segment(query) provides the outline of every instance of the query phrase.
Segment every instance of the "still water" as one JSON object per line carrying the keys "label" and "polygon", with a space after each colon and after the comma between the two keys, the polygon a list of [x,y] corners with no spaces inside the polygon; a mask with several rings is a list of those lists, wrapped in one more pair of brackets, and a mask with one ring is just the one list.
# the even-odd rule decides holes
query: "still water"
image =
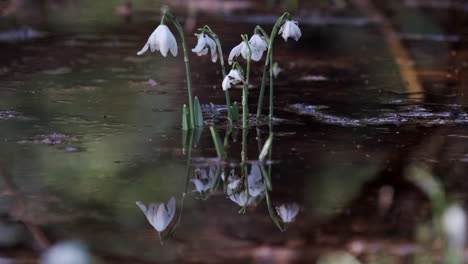
{"label": "still water", "polygon": [[[271,126],[263,122],[243,130],[237,125],[230,127],[226,121],[220,69],[206,56],[191,55],[194,90],[205,110],[205,128],[186,133],[181,130],[181,107],[187,100],[183,56],[164,58],[158,54],[136,55],[159,21],[160,2],[144,1],[134,4],[131,20],[114,14],[119,1],[97,2],[81,1],[28,10],[4,20],[1,27],[8,41],[0,43],[0,231],[0,263],[36,263],[46,249],[61,241],[78,241],[100,263],[317,263],[459,263],[461,256],[452,259],[450,242],[444,234],[442,224],[447,208],[466,201],[466,177],[468,157],[467,67],[466,32],[457,23],[467,17],[463,10],[447,7],[434,7],[423,2],[402,1],[379,8],[392,13],[392,27],[386,27],[388,21],[367,16],[368,9],[353,7],[319,12],[307,5],[295,13],[303,34],[299,42],[276,40],[275,59],[282,70],[275,82],[275,118]],[[196,45],[195,29],[208,23],[220,37],[226,54],[240,42],[240,33],[251,33],[257,23],[269,31],[281,9],[259,12],[259,4],[247,2],[224,4],[224,10],[200,4],[199,10],[187,9],[177,1],[174,11],[187,24],[189,47]],[[261,80],[263,61],[252,65],[250,112],[254,112]],[[143,212],[151,209],[150,202],[165,203],[154,208],[167,215],[164,224],[153,227]],[[209,126],[214,127],[225,145],[228,159],[218,160]],[[259,161],[259,155],[271,131],[273,135],[271,152],[264,161]],[[241,102],[241,88],[232,88],[231,100]]]}

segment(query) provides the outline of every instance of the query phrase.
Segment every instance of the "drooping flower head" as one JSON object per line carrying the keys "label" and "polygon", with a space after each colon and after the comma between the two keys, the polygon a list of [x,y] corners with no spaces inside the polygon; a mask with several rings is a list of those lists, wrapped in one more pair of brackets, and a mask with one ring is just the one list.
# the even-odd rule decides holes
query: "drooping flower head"
{"label": "drooping flower head", "polygon": [[225,76],[222,83],[222,87],[224,91],[231,88],[231,85],[234,84],[234,85],[244,81],[244,79],[238,69],[234,68],[229,72],[229,74]]}
{"label": "drooping flower head", "polygon": [[166,25],[160,24],[149,37],[147,42],[143,48],[136,54],[141,55],[149,49],[152,51],[150,52],[160,51],[163,56],[166,57],[169,49],[173,56],[177,56],[178,47],[176,40],[174,36]]}
{"label": "drooping flower head", "polygon": [[197,45],[191,50],[199,56],[206,55],[207,53],[210,48],[212,61],[214,64],[217,60],[218,56],[217,51],[217,47],[215,41],[206,34],[202,33],[203,34],[194,34],[198,39]]}
{"label": "drooping flower head", "polygon": [[236,193],[229,196],[230,199],[237,204],[242,207],[253,205],[255,204],[255,197],[249,196],[248,193],[249,192],[243,191]]}
{"label": "drooping flower head", "polygon": [[297,41],[298,41],[302,34],[300,29],[298,26],[298,22],[296,21],[291,20],[287,20],[281,27],[278,33],[281,34],[283,38],[286,42],[289,37],[290,37]]}
{"label": "drooping flower head", "polygon": [[252,197],[256,197],[263,193],[265,191],[266,187],[264,183],[262,178],[261,171],[258,165],[254,164],[253,166],[252,164],[251,172],[248,176],[247,181],[248,179],[248,187],[249,193]]}
{"label": "drooping flower head", "polygon": [[215,179],[215,168],[211,166],[208,170],[208,174],[206,170],[197,168],[195,171],[195,178],[190,180],[195,185],[195,189],[192,191],[200,193],[208,191],[211,187]]}
{"label": "drooping flower head", "polygon": [[167,227],[175,215],[176,201],[175,197],[172,197],[168,202],[166,206],[164,203],[150,203],[147,208],[144,204],[138,201],[136,203],[145,215],[152,226],[159,232],[163,232]]}
{"label": "drooping flower head", "polygon": [[[251,50],[251,60],[255,61],[259,61],[262,57],[264,52],[267,48],[268,44],[264,38],[258,34],[254,34],[250,39],[248,42]],[[234,47],[231,51],[229,55],[228,62],[230,64],[232,64],[234,58],[239,56],[240,54],[244,59],[248,59],[249,48],[246,42],[242,41],[241,43]]]}
{"label": "drooping flower head", "polygon": [[284,223],[289,223],[294,221],[296,216],[297,216],[299,209],[298,205],[295,203],[291,203],[289,204],[282,204],[281,206],[277,206],[276,209],[277,212],[280,217]]}

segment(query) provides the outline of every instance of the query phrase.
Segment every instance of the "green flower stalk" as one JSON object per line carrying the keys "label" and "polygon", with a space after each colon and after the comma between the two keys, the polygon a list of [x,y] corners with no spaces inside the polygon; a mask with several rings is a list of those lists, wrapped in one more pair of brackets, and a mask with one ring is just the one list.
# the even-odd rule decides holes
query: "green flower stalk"
{"label": "green flower stalk", "polygon": [[182,41],[182,45],[184,56],[184,60],[186,68],[187,87],[189,100],[189,126],[185,129],[192,129],[196,126],[203,125],[202,119],[201,123],[195,124],[195,118],[193,98],[191,77],[189,56],[185,39],[184,32],[182,27],[176,18],[169,12],[165,12],[162,17],[160,24],[150,36],[147,42],[141,51],[136,54],[141,55],[149,49],[153,52],[156,51],[160,51],[165,58],[170,50],[173,56],[177,56],[178,49],[176,40],[174,36],[169,29],[165,24],[166,19],[170,21],[176,28],[180,35]]}
{"label": "green flower stalk", "polygon": [[244,34],[243,36],[242,34],[242,38],[248,49],[247,64],[245,76],[245,80],[243,88],[242,101],[243,112],[242,119],[242,128],[247,128],[248,126],[248,117],[249,113],[248,104],[248,90],[250,71],[250,65],[251,61],[252,51],[248,38],[248,36]]}
{"label": "green flower stalk", "polygon": [[[192,51],[198,53],[196,54],[200,56],[206,54],[207,50],[202,49],[201,47],[210,46],[212,59],[213,62],[216,62],[218,56],[220,63],[222,76],[223,80],[226,76],[226,73],[221,43],[217,34],[213,32],[209,26],[206,25],[202,28],[200,28],[201,34],[195,34],[198,38],[198,42],[196,47]],[[228,116],[228,121],[232,124],[233,119],[232,118],[232,110],[230,100],[230,95],[228,90],[226,88],[225,93],[225,97]],[[206,32],[211,38],[205,36]]]}
{"label": "green flower stalk", "polygon": [[[267,57],[265,62],[264,71],[262,79],[261,89],[259,97],[259,102],[257,108],[257,118],[260,117],[263,101],[266,79],[266,72],[269,67],[270,86],[269,103],[269,120],[271,121],[273,117],[273,106],[274,86],[273,79],[274,75],[273,62],[273,49],[274,41],[277,35],[277,34],[281,34],[285,41],[291,37],[297,41],[301,36],[301,32],[296,21],[291,21],[291,15],[286,11],[276,22],[272,30],[271,34],[269,38],[268,45]],[[255,28],[260,31],[265,35],[264,31],[259,27]]]}

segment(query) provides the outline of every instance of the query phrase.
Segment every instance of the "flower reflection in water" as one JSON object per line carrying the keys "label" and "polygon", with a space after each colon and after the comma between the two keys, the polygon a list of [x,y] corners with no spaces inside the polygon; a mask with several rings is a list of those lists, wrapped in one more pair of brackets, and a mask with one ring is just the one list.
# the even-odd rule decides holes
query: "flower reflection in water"
{"label": "flower reflection in water", "polygon": [[226,191],[228,195],[229,195],[233,194],[236,189],[238,188],[241,181],[240,177],[237,176],[234,169],[231,169],[227,177],[227,179],[224,173],[224,171],[221,175],[223,181],[225,182],[226,186]]}
{"label": "flower reflection in water", "polygon": [[195,176],[194,178],[190,180],[195,186],[194,192],[203,193],[209,191],[210,189],[213,185],[215,181],[216,168],[212,166],[208,168],[208,173],[206,169],[201,169],[199,168],[195,169]]}
{"label": "flower reflection in water", "polygon": [[136,203],[142,211],[146,216],[150,224],[160,233],[165,230],[172,220],[175,214],[176,204],[176,200],[173,196],[168,202],[166,206],[164,203],[150,203],[147,208],[142,202],[138,201]]}
{"label": "flower reflection in water", "polygon": [[294,221],[299,211],[299,208],[297,204],[295,203],[292,203],[288,204],[282,204],[281,206],[277,206],[276,209],[277,212],[280,217],[284,223],[290,223]]}
{"label": "flower reflection in water", "polygon": [[266,188],[262,177],[261,171],[258,165],[254,164],[252,167],[250,175],[248,177],[248,181],[249,195],[255,197],[259,196],[264,192]]}

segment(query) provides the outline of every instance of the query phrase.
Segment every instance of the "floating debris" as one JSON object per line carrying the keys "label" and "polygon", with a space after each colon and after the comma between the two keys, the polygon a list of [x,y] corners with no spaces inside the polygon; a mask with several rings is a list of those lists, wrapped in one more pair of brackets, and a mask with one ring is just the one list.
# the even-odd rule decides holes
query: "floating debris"
{"label": "floating debris", "polygon": [[7,110],[5,111],[0,111],[0,120],[4,120],[15,119],[22,115],[19,112]]}
{"label": "floating debris", "polygon": [[19,29],[6,31],[0,33],[0,42],[12,42],[25,41],[33,39],[40,38],[46,36],[46,33],[34,30],[34,29],[28,27],[24,27]]}
{"label": "floating debris", "polygon": [[319,75],[305,75],[307,76],[303,76],[298,79],[301,81],[327,81],[328,79],[327,77]]}
{"label": "floating debris", "polygon": [[67,135],[59,133],[54,133],[50,134],[43,134],[37,135],[31,140],[22,140],[17,143],[24,144],[30,143],[35,144],[58,145],[61,144],[68,144],[79,141],[77,140],[79,139],[75,136]]}
{"label": "floating debris", "polygon": [[459,109],[439,112],[432,112],[424,108],[418,107],[405,111],[389,113],[386,113],[379,116],[367,118],[355,119],[324,113],[315,105],[296,104],[289,106],[289,109],[300,114],[312,116],[318,121],[323,123],[348,127],[354,127],[380,125],[394,125],[399,126],[404,124],[428,126],[462,124],[468,124],[468,113],[464,112]]}
{"label": "floating debris", "polygon": [[54,75],[58,75],[70,73],[72,71],[71,68],[67,67],[60,67],[60,68],[48,70],[44,70],[43,73],[45,74]]}

